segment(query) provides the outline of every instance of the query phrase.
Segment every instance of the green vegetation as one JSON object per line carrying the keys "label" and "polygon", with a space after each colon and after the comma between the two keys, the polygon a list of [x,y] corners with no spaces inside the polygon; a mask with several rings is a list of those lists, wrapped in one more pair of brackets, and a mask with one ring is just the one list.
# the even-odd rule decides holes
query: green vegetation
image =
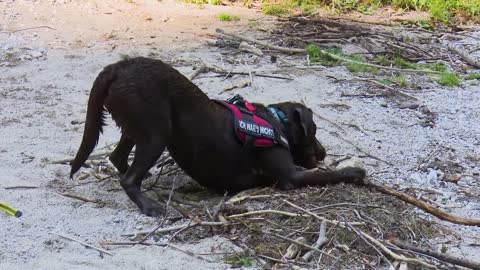
{"label": "green vegetation", "polygon": [[[315,63],[316,63],[327,66],[335,66],[340,64],[340,61],[331,57],[331,56],[322,52],[322,48],[315,44],[309,44],[306,46],[307,54],[308,52],[310,58],[310,62]],[[326,52],[343,57],[344,57],[344,54],[342,48],[338,47],[331,47],[333,48],[324,49]]]}
{"label": "green vegetation", "polygon": [[240,20],[240,16],[239,18],[238,16],[225,13],[220,13],[219,16],[218,15],[220,21],[238,21]]}
{"label": "green vegetation", "polygon": [[480,72],[476,72],[468,74],[465,78],[467,80],[480,80]]}
{"label": "green vegetation", "polygon": [[348,59],[356,61],[361,63],[347,63],[346,66],[349,71],[352,72],[356,73],[357,72],[366,72],[375,73],[379,70],[376,68],[375,68],[362,64],[362,63],[366,61],[364,57],[360,55],[352,55],[347,57]]}
{"label": "green vegetation", "polygon": [[220,0],[183,0],[184,2],[189,3],[201,5],[202,4],[220,5],[222,4],[222,1]]}
{"label": "green vegetation", "polygon": [[451,87],[456,86],[460,86],[461,82],[459,77],[456,73],[442,72],[440,75],[439,79],[436,81],[440,84],[444,86],[447,86]]}
{"label": "green vegetation", "polygon": [[394,76],[388,79],[388,81],[392,82],[402,87],[407,87],[408,83],[408,79],[406,75],[402,74],[400,75]]}
{"label": "green vegetation", "polygon": [[438,63],[428,64],[420,64],[412,62],[411,62],[398,56],[394,58],[393,65],[397,66],[398,67],[411,69],[424,70],[431,70],[441,72],[446,72],[446,66],[443,64]]}
{"label": "green vegetation", "polygon": [[233,267],[251,267],[253,266],[252,259],[251,257],[244,253],[235,253],[235,254],[225,257],[225,262],[229,264]]}
{"label": "green vegetation", "polygon": [[[279,16],[292,11],[295,8],[301,8],[302,12],[307,14],[312,11],[315,7],[323,7],[338,12],[344,12],[354,10],[367,14],[372,14],[380,7],[389,5],[393,7],[405,10],[428,11],[433,20],[447,23],[451,23],[452,18],[457,15],[479,21],[480,17],[480,0],[262,0],[262,10],[265,14]],[[421,27],[428,28],[433,27],[431,23],[422,20],[417,22]],[[188,1],[208,1],[206,0],[185,0]]]}
{"label": "green vegetation", "polygon": [[271,4],[263,3],[261,9],[262,7],[262,12],[267,15],[269,15],[280,16],[290,12],[292,9],[291,5],[285,3],[275,4]]}

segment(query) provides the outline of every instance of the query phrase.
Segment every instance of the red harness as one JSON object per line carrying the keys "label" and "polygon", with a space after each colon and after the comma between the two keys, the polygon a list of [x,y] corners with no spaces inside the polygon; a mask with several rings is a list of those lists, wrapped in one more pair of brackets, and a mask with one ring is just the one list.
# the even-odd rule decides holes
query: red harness
{"label": "red harness", "polygon": [[256,110],[255,106],[247,101],[240,97],[235,98],[226,101],[218,100],[215,101],[231,110],[234,116],[234,129],[238,139],[247,147],[250,145],[261,147],[270,147],[279,144],[287,148],[289,148],[287,139],[271,124],[264,119],[255,114]]}

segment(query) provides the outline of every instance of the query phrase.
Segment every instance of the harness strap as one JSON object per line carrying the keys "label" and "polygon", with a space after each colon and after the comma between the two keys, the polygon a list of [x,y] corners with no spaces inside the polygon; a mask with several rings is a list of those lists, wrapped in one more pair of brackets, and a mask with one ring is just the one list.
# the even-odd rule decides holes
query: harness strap
{"label": "harness strap", "polygon": [[[228,108],[234,114],[234,127],[235,133],[239,140],[243,142],[243,151],[246,152],[251,151],[253,147],[258,146],[262,147],[275,145],[277,143],[289,149],[288,141],[280,130],[276,128],[270,123],[256,114],[256,107],[252,104],[245,100],[240,95],[236,95],[226,101],[216,100],[215,101]],[[272,109],[268,109],[275,117],[279,117],[277,113],[272,113]],[[280,117],[288,119],[282,111]],[[286,120],[280,120],[280,124],[286,124]]]}

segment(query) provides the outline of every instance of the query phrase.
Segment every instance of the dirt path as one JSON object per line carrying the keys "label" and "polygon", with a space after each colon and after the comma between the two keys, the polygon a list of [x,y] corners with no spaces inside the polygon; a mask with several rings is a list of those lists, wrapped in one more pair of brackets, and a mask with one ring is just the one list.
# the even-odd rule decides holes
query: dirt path
{"label": "dirt path", "polygon": [[[125,241],[121,234],[149,228],[156,224],[156,219],[142,216],[113,180],[79,182],[68,179],[68,165],[46,165],[47,161],[73,156],[80,142],[87,99],[92,82],[102,68],[126,55],[139,55],[159,57],[174,64],[185,74],[192,72],[191,66],[182,63],[204,62],[232,67],[218,49],[203,46],[205,40],[216,27],[249,33],[248,21],[253,20],[265,27],[271,26],[272,20],[250,10],[232,7],[187,5],[172,1],[92,1],[0,1],[0,143],[0,199],[24,211],[24,216],[17,219],[0,212],[0,269],[198,269],[225,269],[229,267],[223,260],[223,255],[207,255],[208,262],[170,248],[158,247],[108,248],[114,255],[99,256],[99,252],[60,238],[54,233],[67,234],[96,246],[105,240]],[[317,118],[320,129],[317,135],[330,153],[360,156],[363,164],[371,172],[376,172],[375,179],[393,185],[422,187],[437,190],[436,202],[457,214],[474,217],[480,217],[479,187],[480,151],[480,86],[468,86],[461,88],[444,88],[434,85],[426,91],[415,93],[421,104],[435,114],[436,126],[428,128],[421,124],[429,114],[425,111],[399,108],[386,99],[341,97],[341,91],[355,92],[365,86],[356,84],[336,83],[327,76],[350,77],[344,67],[321,70],[285,70],[265,59],[255,62],[248,56],[239,55],[238,60],[261,72],[293,77],[292,81],[255,77],[253,86],[220,94],[222,89],[246,78],[225,79],[203,75],[194,81],[211,97],[226,98],[238,92],[255,101],[269,103],[281,100],[304,100],[317,112],[343,126],[344,131]],[[449,243],[449,251],[469,257],[479,253],[478,247],[468,245],[480,243],[479,229],[460,226],[450,226],[461,238],[439,239],[439,243]],[[222,253],[240,249],[224,238],[214,237],[180,247],[198,253]],[[456,169],[462,176],[459,186],[431,176],[431,170],[446,171]],[[111,124],[99,143],[100,147],[118,140],[118,132]],[[104,205],[83,202],[63,196],[62,191],[88,198],[102,198]],[[220,11],[235,14],[242,19],[238,22],[219,22],[217,16]],[[366,157],[345,140],[382,159],[389,161],[393,166]],[[5,187],[33,186],[33,189],[5,189]],[[327,105],[339,103],[347,106],[335,108]],[[238,64],[247,71],[248,66]],[[422,169],[417,166],[424,160]]]}

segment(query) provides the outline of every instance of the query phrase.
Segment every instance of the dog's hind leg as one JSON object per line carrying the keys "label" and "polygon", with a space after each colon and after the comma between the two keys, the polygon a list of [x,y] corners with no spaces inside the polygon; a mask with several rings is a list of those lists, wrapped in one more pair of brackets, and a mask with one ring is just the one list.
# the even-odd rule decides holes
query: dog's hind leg
{"label": "dog's hind leg", "polygon": [[157,160],[165,149],[165,144],[157,142],[148,143],[142,142],[137,144],[134,159],[132,164],[121,178],[120,184],[131,200],[140,208],[141,212],[149,216],[158,216],[164,212],[164,207],[154,200],[147,197],[140,190],[142,181],[144,176]]}
{"label": "dog's hind leg", "polygon": [[118,144],[114,150],[109,157],[109,159],[116,168],[120,173],[120,174],[124,174],[127,170],[129,166],[128,163],[128,158],[131,151],[134,145],[135,145],[133,141],[122,134],[122,135]]}

